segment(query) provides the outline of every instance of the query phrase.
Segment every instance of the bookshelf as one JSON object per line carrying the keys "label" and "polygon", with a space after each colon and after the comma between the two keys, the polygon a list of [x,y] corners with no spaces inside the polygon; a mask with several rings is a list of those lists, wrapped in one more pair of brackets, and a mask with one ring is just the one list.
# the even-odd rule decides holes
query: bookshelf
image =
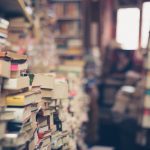
{"label": "bookshelf", "polygon": [[80,0],[48,0],[52,3],[78,3],[76,2],[80,3],[82,1]]}
{"label": "bookshelf", "polygon": [[28,13],[28,11],[27,13],[25,6],[26,8],[24,1],[22,0],[0,0],[0,14],[5,16],[7,18],[18,17],[16,16],[20,17],[24,17],[26,20],[27,21],[32,24],[32,18]]}
{"label": "bookshelf", "polygon": [[81,12],[82,6],[82,1],[80,0],[49,0],[49,1],[52,5],[52,7],[56,15],[57,23],[57,27],[56,25],[57,31],[55,35],[55,39],[57,46],[58,50],[63,50],[61,49],[69,50],[70,48],[69,44],[68,44],[70,40],[77,40],[81,41],[82,39],[82,19],[83,21],[82,14],[82,10]]}

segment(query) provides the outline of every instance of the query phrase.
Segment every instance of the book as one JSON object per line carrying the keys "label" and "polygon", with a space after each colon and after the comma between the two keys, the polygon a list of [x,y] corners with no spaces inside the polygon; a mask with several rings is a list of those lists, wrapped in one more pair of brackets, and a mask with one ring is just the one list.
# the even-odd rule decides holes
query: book
{"label": "book", "polygon": [[142,121],[142,127],[146,128],[150,128],[150,110],[148,109],[144,109],[144,111]]}
{"label": "book", "polygon": [[9,79],[5,79],[4,82],[4,89],[9,90],[18,90],[29,87],[29,77],[27,76],[25,77],[21,77],[17,78],[13,79],[15,78]]}
{"label": "book", "polygon": [[47,117],[41,117],[37,119],[38,125],[39,128],[45,126],[49,125],[48,124]]}
{"label": "book", "polygon": [[11,66],[11,71],[18,71],[27,70],[28,69],[28,65],[27,62],[23,62],[25,63],[18,64],[12,63]]}
{"label": "book", "polygon": [[57,79],[55,80],[54,89],[52,91],[52,99],[64,99],[68,98],[68,92],[69,88],[68,90],[68,85],[66,81],[64,80],[63,80],[59,79],[61,80]]}
{"label": "book", "polygon": [[53,97],[52,96],[52,92],[54,91],[47,89],[41,89],[41,91],[42,97],[49,98]]}
{"label": "book", "polygon": [[0,59],[0,76],[3,77],[9,78],[10,76],[10,63],[11,62]]}
{"label": "book", "polygon": [[40,142],[40,149],[42,150],[46,150],[51,149],[51,141],[50,137],[44,137]]}
{"label": "book", "polygon": [[15,107],[9,107],[5,110],[13,112],[14,116],[14,122],[19,122],[17,123],[21,122],[19,123],[24,123],[30,119],[31,113],[31,106],[29,105],[30,106],[21,107],[23,108]]}
{"label": "book", "polygon": [[37,97],[36,97],[38,93],[36,93],[32,91],[27,91],[29,92],[25,92],[20,94],[9,96],[6,97],[6,100],[7,106],[24,106],[34,103],[37,99]]}
{"label": "book", "polygon": [[6,122],[5,121],[1,121],[0,119],[0,140],[4,138],[5,133],[6,129]]}
{"label": "book", "polygon": [[0,24],[3,24],[7,29],[9,25],[9,21],[5,20],[7,19],[1,18],[0,19]]}
{"label": "book", "polygon": [[0,27],[0,33],[6,34],[7,35],[8,34],[8,30]]}
{"label": "book", "polygon": [[11,78],[19,78],[21,75],[21,71],[11,71],[10,79]]}
{"label": "book", "polygon": [[4,110],[6,111],[1,111],[0,114],[0,121],[7,121],[12,120],[16,117],[14,117],[14,112],[12,111]]}
{"label": "book", "polygon": [[33,88],[35,86],[41,86],[42,89],[50,89],[50,90],[54,88],[54,83],[55,75],[53,74],[35,74],[33,80],[32,84]]}
{"label": "book", "polygon": [[144,108],[150,109],[150,95],[148,93],[146,96],[145,94],[144,101]]}
{"label": "book", "polygon": [[7,145],[7,147],[14,147],[23,145],[27,142],[28,138],[27,134],[25,133],[7,133],[6,135],[5,133],[4,139],[1,144],[3,146]]}
{"label": "book", "polygon": [[7,34],[0,32],[0,38],[2,38],[3,39],[4,38],[5,39],[9,36]]}
{"label": "book", "polygon": [[12,60],[27,60],[27,56],[25,55],[19,54],[15,52],[11,51],[0,51],[0,58],[10,58]]}

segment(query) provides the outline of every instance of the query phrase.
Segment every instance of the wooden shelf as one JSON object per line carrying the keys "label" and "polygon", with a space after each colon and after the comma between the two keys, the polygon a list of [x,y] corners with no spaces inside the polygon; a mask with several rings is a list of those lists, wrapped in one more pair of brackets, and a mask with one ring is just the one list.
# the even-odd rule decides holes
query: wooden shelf
{"label": "wooden shelf", "polygon": [[49,2],[54,3],[78,3],[82,1],[80,0],[49,0]]}
{"label": "wooden shelf", "polygon": [[66,51],[59,49],[58,50],[58,54],[61,56],[67,56],[65,57],[70,56],[83,56],[83,55],[82,51],[72,51],[64,50]]}
{"label": "wooden shelf", "polygon": [[80,34],[79,36],[65,35],[57,35],[56,34],[55,39],[70,39],[68,38],[73,39],[77,39],[81,38]]}
{"label": "wooden shelf", "polygon": [[25,4],[23,0],[0,0],[0,14],[4,15],[4,17],[8,18],[17,17],[21,17],[21,16],[25,17],[26,20],[32,24],[32,19],[30,15],[28,13],[25,8]]}
{"label": "wooden shelf", "polygon": [[80,21],[82,19],[80,17],[76,18],[78,17],[60,17],[56,19],[59,21]]}

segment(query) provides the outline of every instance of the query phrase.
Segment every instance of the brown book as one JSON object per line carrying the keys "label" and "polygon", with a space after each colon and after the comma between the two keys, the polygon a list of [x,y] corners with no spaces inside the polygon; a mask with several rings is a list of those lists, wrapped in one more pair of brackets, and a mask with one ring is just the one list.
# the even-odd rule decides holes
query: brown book
{"label": "brown book", "polygon": [[6,127],[6,122],[4,121],[0,121],[0,139],[4,138]]}
{"label": "brown book", "polygon": [[27,60],[27,56],[26,55],[22,55],[15,52],[9,51],[0,51],[0,58],[6,58],[4,57],[9,58],[13,60]]}
{"label": "brown book", "polygon": [[10,76],[10,62],[9,61],[1,60],[0,58],[0,77],[4,77],[9,78]]}
{"label": "brown book", "polygon": [[7,34],[8,34],[8,30],[0,27],[0,33]]}

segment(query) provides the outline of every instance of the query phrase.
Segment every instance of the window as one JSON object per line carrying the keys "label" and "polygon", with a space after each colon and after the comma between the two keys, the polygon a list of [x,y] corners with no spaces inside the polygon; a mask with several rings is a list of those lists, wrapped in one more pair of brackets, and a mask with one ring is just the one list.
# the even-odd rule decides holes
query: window
{"label": "window", "polygon": [[122,8],[118,10],[117,15],[117,25],[116,40],[121,44],[123,49],[131,50],[136,49],[138,48],[139,32],[139,28],[140,14],[140,10],[137,8]]}
{"label": "window", "polygon": [[150,2],[145,2],[144,4],[143,2],[143,7],[142,22],[142,35],[141,42],[142,48],[146,48],[147,47],[148,39],[149,32],[150,28]]}

